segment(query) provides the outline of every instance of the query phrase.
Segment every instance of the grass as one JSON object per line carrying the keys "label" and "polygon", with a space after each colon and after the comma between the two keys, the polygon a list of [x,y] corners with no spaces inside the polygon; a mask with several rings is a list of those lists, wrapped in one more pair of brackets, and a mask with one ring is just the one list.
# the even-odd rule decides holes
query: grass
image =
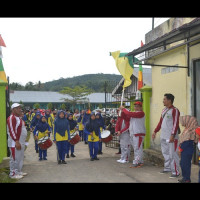
{"label": "grass", "polygon": [[0,183],[14,183],[18,181],[16,179],[12,179],[9,177],[9,173],[10,173],[9,167],[4,167],[6,168],[0,168]]}

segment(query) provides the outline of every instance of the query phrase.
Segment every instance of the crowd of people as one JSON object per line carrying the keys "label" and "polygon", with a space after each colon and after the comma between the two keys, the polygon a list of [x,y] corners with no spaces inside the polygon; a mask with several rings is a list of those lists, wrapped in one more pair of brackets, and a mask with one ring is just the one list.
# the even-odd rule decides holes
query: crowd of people
{"label": "crowd of people", "polygon": [[[39,161],[47,160],[47,150],[41,149],[37,141],[46,136],[52,140],[56,144],[57,154],[57,160],[58,164],[67,164],[66,158],[72,157],[76,157],[75,152],[75,145],[70,143],[71,138],[74,133],[78,132],[81,141],[88,145],[90,161],[99,160],[97,155],[102,154],[102,132],[110,126],[106,123],[100,112],[95,113],[90,111],[90,109],[80,111],[76,109],[74,113],[62,110],[42,110],[34,109],[30,111],[22,111],[20,104],[15,103],[11,106],[12,112],[7,120],[8,130],[8,146],[10,149],[10,177],[18,179],[26,175],[22,170],[24,156],[25,142],[26,136],[29,129],[33,134],[35,142],[35,151],[39,156]],[[196,118],[192,116],[180,116],[179,110],[173,106],[174,96],[171,94],[165,94],[163,100],[164,108],[161,114],[160,120],[152,135],[152,141],[156,138],[157,132],[161,131],[160,137],[161,149],[164,159],[164,169],[159,173],[163,174],[170,173],[170,178],[176,178],[180,176],[179,163],[182,171],[182,179],[177,180],[180,183],[186,183],[191,182],[190,178],[191,172],[191,161],[194,150],[193,145],[197,143],[200,150],[200,140],[199,142],[200,128]],[[133,113],[123,106],[118,107],[118,114],[114,128],[114,133],[119,137],[121,158],[116,162],[123,163],[128,163],[130,158],[131,146],[134,152],[134,156],[131,168],[139,168],[144,164],[143,157],[143,144],[146,133],[145,122],[145,113],[143,112],[141,100],[134,103],[134,109]],[[179,122],[185,128],[180,135]],[[199,173],[199,183],[200,181],[200,171]]]}

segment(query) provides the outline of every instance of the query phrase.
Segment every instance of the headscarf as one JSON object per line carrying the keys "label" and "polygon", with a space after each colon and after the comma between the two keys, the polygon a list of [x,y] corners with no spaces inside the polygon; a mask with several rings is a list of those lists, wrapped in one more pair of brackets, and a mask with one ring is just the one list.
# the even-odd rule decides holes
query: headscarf
{"label": "headscarf", "polygon": [[99,127],[100,127],[98,122],[96,118],[93,120],[92,121],[91,116],[94,115],[95,117],[95,113],[92,112],[90,115],[90,117],[87,123],[86,124],[86,128],[89,132],[93,132],[94,131],[96,136],[100,135],[99,134]]}
{"label": "headscarf", "polygon": [[100,127],[104,127],[105,125],[104,119],[102,117],[101,113],[96,113],[96,117],[98,114],[99,118],[97,119],[97,123],[98,122]]}
{"label": "headscarf", "polygon": [[36,126],[37,130],[39,130],[41,132],[45,132],[49,127],[48,123],[46,122],[42,122],[42,118],[44,117],[47,118],[45,116],[41,116],[39,120],[39,121]]}
{"label": "headscarf", "polygon": [[[56,132],[60,134],[61,136],[65,136],[65,131],[68,130],[69,126],[69,122],[68,121],[66,117],[65,119],[65,112],[63,110],[59,110],[61,111],[58,111],[57,116],[55,122]],[[64,118],[60,118],[60,116],[59,116],[62,111],[64,114]]]}
{"label": "headscarf", "polygon": [[180,136],[180,143],[184,140],[186,139],[184,138],[193,140],[197,139],[195,137],[195,130],[198,126],[198,122],[196,118],[192,116],[188,115],[184,116],[182,116],[180,117],[180,121],[181,125],[185,127],[185,128]]}
{"label": "headscarf", "polygon": [[76,127],[77,123],[74,119],[73,121],[73,117],[70,121],[69,116],[74,116],[73,115],[71,112],[70,115],[69,113],[67,118],[69,123],[70,130],[72,130]]}
{"label": "headscarf", "polygon": [[37,118],[37,114],[38,115],[41,117],[42,116],[40,112],[38,111],[37,111],[34,116],[31,123],[32,126],[36,126],[36,125],[39,121],[40,119]]}

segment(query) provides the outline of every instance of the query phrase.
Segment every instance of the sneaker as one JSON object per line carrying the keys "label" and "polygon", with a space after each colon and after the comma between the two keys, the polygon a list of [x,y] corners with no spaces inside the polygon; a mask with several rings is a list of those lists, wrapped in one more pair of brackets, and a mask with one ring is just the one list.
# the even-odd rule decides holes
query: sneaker
{"label": "sneaker", "polygon": [[117,161],[117,162],[121,162],[123,160],[120,159],[118,160]]}
{"label": "sneaker", "polygon": [[47,158],[43,158],[43,160],[47,160]]}
{"label": "sneaker", "polygon": [[23,178],[23,176],[18,174],[17,175],[11,176],[9,177],[12,179],[19,179]]}
{"label": "sneaker", "polygon": [[66,158],[69,158],[69,154],[67,154]]}
{"label": "sneaker", "polygon": [[176,178],[180,176],[180,174],[177,175],[173,174],[168,178]]}
{"label": "sneaker", "polygon": [[42,161],[42,158],[39,158],[39,161]]}
{"label": "sneaker", "polygon": [[163,170],[158,173],[162,174],[166,174],[172,171],[167,171]]}
{"label": "sneaker", "polygon": [[26,176],[28,174],[24,172],[19,172],[19,175],[24,176]]}
{"label": "sneaker", "polygon": [[121,160],[120,163],[127,163],[127,161],[125,160]]}
{"label": "sneaker", "polygon": [[76,157],[72,152],[71,157]]}
{"label": "sneaker", "polygon": [[66,164],[68,163],[64,160],[62,160],[62,164]]}
{"label": "sneaker", "polygon": [[58,164],[61,164],[61,160],[60,161],[59,159]]}
{"label": "sneaker", "polygon": [[90,158],[90,161],[94,161],[94,159],[92,158]]}
{"label": "sneaker", "polygon": [[183,178],[181,179],[180,179],[176,182],[181,183],[191,183],[191,180],[184,180]]}
{"label": "sneaker", "polygon": [[99,158],[95,157],[94,160],[99,160]]}
{"label": "sneaker", "polygon": [[140,164],[133,164],[129,167],[132,168],[137,168],[141,167]]}

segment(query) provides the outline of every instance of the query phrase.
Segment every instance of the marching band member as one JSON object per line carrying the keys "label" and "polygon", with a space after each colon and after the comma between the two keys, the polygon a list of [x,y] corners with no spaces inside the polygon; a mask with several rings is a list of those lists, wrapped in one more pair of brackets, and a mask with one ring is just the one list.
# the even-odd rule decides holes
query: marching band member
{"label": "marching band member", "polygon": [[87,123],[86,124],[85,128],[85,132],[88,136],[88,140],[90,155],[91,158],[90,159],[91,161],[98,160],[100,159],[96,157],[98,156],[97,155],[99,146],[99,142],[101,139],[100,129],[99,124],[96,119],[95,117],[95,113],[91,113],[90,116],[90,117]]}
{"label": "marching band member", "polygon": [[[74,119],[73,121],[73,115],[74,114],[70,113],[67,118],[69,123],[70,135],[71,136],[77,129],[76,127],[77,123]],[[67,150],[67,154],[66,158],[69,158],[69,150],[71,150],[71,157],[76,157],[74,154],[74,145],[73,145],[68,142]]]}
{"label": "marching band member", "polygon": [[[51,115],[50,114],[50,110],[46,110],[45,112],[45,116],[47,120],[47,122],[49,125],[51,129],[52,132],[53,124],[53,120]],[[49,136],[50,136],[50,135],[49,134]]]}
{"label": "marching band member", "polygon": [[[101,115],[101,113],[96,113],[96,117],[98,124],[99,122],[100,129],[100,133],[102,133],[102,131],[106,129],[106,126],[104,120]],[[99,141],[99,149],[98,154],[102,154],[102,141]]]}
{"label": "marching band member", "polygon": [[138,102],[140,101],[134,103],[134,108],[135,112],[131,112],[126,109],[122,106],[120,106],[120,108],[124,114],[128,117],[130,117],[129,131],[130,133],[130,142],[133,147],[134,151],[134,156],[133,165],[130,167],[141,167],[139,166],[143,165],[143,143],[146,132],[145,125],[145,114],[142,110],[142,102]]}
{"label": "marching band member", "polygon": [[79,129],[79,135],[82,139],[83,142],[83,132],[84,128],[83,121],[84,110],[82,110],[82,112],[79,117],[77,121]]}
{"label": "marching band member", "polygon": [[67,119],[65,117],[65,112],[63,110],[59,110],[61,111],[58,111],[56,119],[54,123],[55,123],[54,132],[54,143],[56,143],[58,153],[57,156],[58,164],[67,164],[65,160],[65,155],[67,150],[68,140],[70,140],[70,136],[69,123]]}
{"label": "marching band member", "polygon": [[[31,122],[30,129],[31,133],[39,121],[41,116],[41,113],[38,111],[37,111],[34,116]],[[38,149],[38,147],[37,140],[35,140],[35,150],[37,154],[39,152]],[[33,133],[34,139],[35,139],[35,136]]]}
{"label": "marching band member", "polygon": [[[87,109],[83,116],[83,121],[82,122],[84,127],[85,127],[86,124],[90,118],[90,116],[91,112],[90,109]],[[88,144],[88,136],[86,132],[85,134],[85,128],[84,128],[83,133],[85,144]]]}
{"label": "marching band member", "polygon": [[120,117],[118,111],[118,116],[115,128],[115,132],[117,133],[117,136],[119,136],[121,152],[121,158],[116,162],[125,163],[129,162],[130,150],[130,137],[129,128],[130,118],[128,117],[123,113],[122,112]]}
{"label": "marching band member", "polygon": [[[49,132],[51,132],[51,130],[49,124],[48,124],[45,116],[41,116],[39,121],[36,126],[33,132],[35,136],[36,140],[38,140],[43,137],[48,136],[49,136]],[[39,146],[39,160],[40,162],[43,158],[43,160],[47,160],[47,150],[42,150]]]}

